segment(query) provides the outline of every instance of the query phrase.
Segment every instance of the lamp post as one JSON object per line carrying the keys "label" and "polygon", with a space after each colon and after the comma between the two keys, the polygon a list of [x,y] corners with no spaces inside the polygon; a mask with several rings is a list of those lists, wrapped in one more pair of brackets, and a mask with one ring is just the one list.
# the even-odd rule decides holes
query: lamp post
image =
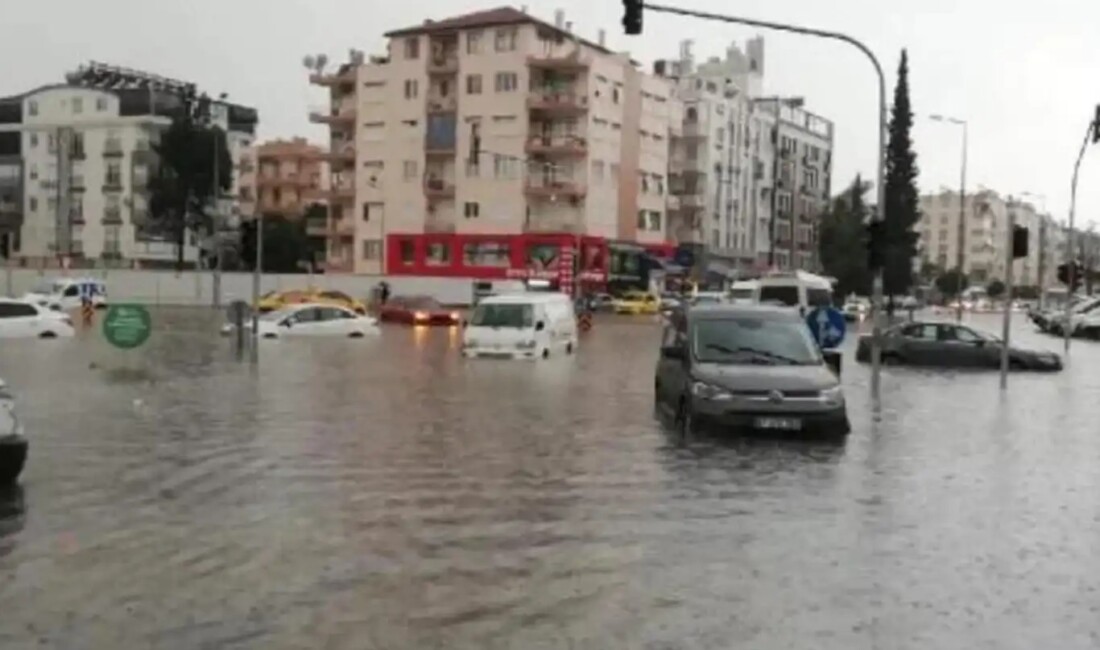
{"label": "lamp post", "polygon": [[954,124],[962,127],[962,150],[959,197],[959,218],[957,236],[957,248],[956,263],[957,269],[956,300],[957,304],[956,313],[956,318],[960,323],[962,319],[963,303],[962,298],[965,256],[966,232],[966,211],[965,202],[968,138],[968,125],[967,120],[935,114],[928,117],[933,121]]}

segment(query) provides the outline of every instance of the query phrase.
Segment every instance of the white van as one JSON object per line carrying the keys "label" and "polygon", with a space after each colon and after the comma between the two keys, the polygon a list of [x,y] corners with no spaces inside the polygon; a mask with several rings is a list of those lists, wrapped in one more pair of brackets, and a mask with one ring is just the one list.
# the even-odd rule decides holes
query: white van
{"label": "white van", "polygon": [[756,302],[763,304],[772,304],[800,308],[805,312],[817,307],[831,305],[833,296],[832,283],[824,277],[802,271],[772,273],[757,280]]}
{"label": "white van", "polygon": [[107,290],[104,282],[93,278],[59,278],[52,280],[46,280],[24,295],[22,299],[46,308],[65,311],[77,309],[81,306],[83,297],[87,296],[95,308],[105,308],[107,304]]}
{"label": "white van", "polygon": [[577,344],[577,325],[573,301],[568,295],[560,293],[524,293],[485,297],[474,309],[464,327],[462,353],[467,357],[531,359],[545,358],[558,353],[571,354]]}
{"label": "white van", "polygon": [[732,283],[728,292],[730,301],[735,304],[739,304],[752,303],[756,301],[756,296],[759,285],[756,281],[750,280],[745,280]]}

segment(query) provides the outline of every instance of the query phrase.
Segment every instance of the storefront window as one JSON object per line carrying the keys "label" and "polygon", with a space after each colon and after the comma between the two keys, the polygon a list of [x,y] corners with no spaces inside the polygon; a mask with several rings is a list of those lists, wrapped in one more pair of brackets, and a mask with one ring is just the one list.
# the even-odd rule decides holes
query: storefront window
{"label": "storefront window", "polygon": [[400,263],[405,266],[412,266],[415,262],[415,245],[413,241],[405,239],[399,241],[399,255]]}
{"label": "storefront window", "polygon": [[432,242],[427,245],[426,264],[432,266],[448,266],[451,262],[451,253],[449,244],[445,242]]}
{"label": "storefront window", "polygon": [[493,242],[478,242],[464,244],[464,262],[465,266],[488,267],[510,267],[510,249],[508,244]]}
{"label": "storefront window", "polygon": [[525,261],[527,268],[540,271],[557,269],[558,259],[561,247],[557,244],[532,244],[527,247]]}

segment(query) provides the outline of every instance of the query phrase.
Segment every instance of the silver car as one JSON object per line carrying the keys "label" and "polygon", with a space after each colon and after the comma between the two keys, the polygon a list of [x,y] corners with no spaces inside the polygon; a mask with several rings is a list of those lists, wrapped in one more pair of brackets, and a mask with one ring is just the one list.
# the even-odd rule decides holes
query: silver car
{"label": "silver car", "polygon": [[658,409],[673,417],[682,436],[707,427],[740,430],[763,430],[786,434],[842,436],[850,431],[844,395],[839,382],[839,354],[820,351],[803,320],[790,309],[757,305],[703,304],[675,314],[665,325],[655,377],[655,397]]}
{"label": "silver car", "polygon": [[2,379],[0,379],[0,486],[11,484],[15,482],[22,470],[27,456],[28,443],[15,412],[14,398],[7,388]]}

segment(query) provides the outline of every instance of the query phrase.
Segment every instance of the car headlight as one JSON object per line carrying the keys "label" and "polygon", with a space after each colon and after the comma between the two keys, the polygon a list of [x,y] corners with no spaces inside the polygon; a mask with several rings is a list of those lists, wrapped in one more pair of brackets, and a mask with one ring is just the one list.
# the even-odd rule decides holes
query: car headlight
{"label": "car headlight", "polygon": [[692,383],[692,394],[701,399],[716,401],[724,401],[732,399],[732,394],[728,391],[720,387],[698,381]]}
{"label": "car headlight", "polygon": [[834,405],[839,405],[845,402],[842,387],[838,385],[831,388],[824,389],[820,391],[818,396],[821,401],[827,404]]}

